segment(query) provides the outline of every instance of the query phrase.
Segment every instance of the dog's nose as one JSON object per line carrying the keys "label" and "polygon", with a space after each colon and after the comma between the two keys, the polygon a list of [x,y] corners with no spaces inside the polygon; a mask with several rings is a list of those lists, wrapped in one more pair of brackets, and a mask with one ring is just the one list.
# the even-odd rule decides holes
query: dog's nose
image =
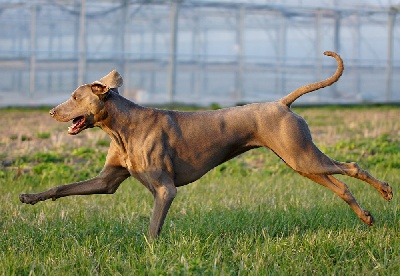
{"label": "dog's nose", "polygon": [[54,108],[50,110],[49,113],[52,117],[55,115],[55,109]]}

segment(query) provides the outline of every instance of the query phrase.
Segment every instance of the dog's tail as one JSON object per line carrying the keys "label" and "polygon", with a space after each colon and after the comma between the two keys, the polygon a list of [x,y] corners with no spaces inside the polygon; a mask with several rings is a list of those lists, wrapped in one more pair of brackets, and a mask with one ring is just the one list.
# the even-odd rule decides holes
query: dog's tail
{"label": "dog's tail", "polygon": [[329,51],[325,51],[323,55],[331,56],[335,58],[338,64],[337,70],[336,71],[334,75],[327,79],[322,81],[313,83],[311,84],[305,85],[295,90],[286,96],[280,99],[279,102],[289,107],[290,107],[293,102],[298,98],[304,94],[323,88],[331,85],[337,81],[340,77],[341,76],[344,69],[344,67],[343,62],[341,58],[337,53]]}

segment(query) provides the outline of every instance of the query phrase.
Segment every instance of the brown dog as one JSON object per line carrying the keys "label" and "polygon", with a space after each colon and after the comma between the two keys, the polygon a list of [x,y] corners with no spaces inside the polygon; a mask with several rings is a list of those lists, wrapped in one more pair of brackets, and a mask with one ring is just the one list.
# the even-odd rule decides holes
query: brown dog
{"label": "brown dog", "polygon": [[23,203],[34,204],[40,201],[74,195],[101,194],[112,194],[126,178],[133,176],[148,188],[154,196],[154,208],[150,223],[149,233],[150,237],[156,237],[160,232],[170,206],[177,193],[177,187],[193,182],[218,165],[242,153],[254,148],[267,147],[277,154],[287,165],[300,174],[332,190],[346,202],[363,222],[369,225],[373,225],[373,218],[368,211],[362,209],[345,184],[332,176],[332,174],[342,174],[357,178],[368,183],[378,190],[384,199],[391,201],[393,191],[389,185],[376,179],[355,163],[344,163],[333,160],[321,152],[314,144],[307,124],[304,119],[291,111],[290,106],[301,95],[330,85],[338,80],[343,70],[343,62],[337,54],[332,52],[323,53],[334,57],[338,63],[338,68],[335,74],[326,80],[301,87],[278,101],[267,103],[258,103],[214,111],[194,112],[183,112],[159,110],[140,106],[120,96],[116,90],[122,85],[122,78],[115,70],[103,78],[91,84],[83,85],[73,92],[71,98],[50,111],[50,115],[59,122],[73,121],[67,132],[74,135],[85,129],[97,126],[103,129],[112,139],[104,168],[97,177],[84,181],[55,187],[44,192],[35,194],[21,194],[20,199]]}

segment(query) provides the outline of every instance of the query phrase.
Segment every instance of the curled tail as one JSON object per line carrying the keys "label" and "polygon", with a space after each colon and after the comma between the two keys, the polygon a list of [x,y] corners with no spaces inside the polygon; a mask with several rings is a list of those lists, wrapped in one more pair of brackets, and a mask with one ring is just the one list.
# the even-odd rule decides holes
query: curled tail
{"label": "curled tail", "polygon": [[286,96],[280,99],[279,102],[289,107],[295,100],[304,94],[323,88],[331,85],[337,81],[340,77],[341,76],[344,69],[344,67],[343,62],[341,58],[337,53],[329,51],[325,51],[323,55],[331,56],[335,58],[338,64],[337,70],[336,70],[335,74],[328,78],[328,79],[310,84],[305,85],[295,90]]}

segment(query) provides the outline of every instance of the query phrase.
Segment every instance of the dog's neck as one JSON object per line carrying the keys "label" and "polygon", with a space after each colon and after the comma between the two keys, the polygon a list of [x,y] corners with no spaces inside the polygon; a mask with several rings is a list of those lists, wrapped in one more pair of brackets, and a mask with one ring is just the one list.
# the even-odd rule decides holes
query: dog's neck
{"label": "dog's neck", "polygon": [[[125,152],[126,150],[129,137],[127,137],[132,135],[132,132],[127,133],[127,129],[131,129],[136,127],[139,123],[141,117],[139,114],[146,108],[134,103],[130,101],[118,94],[110,90],[110,93],[104,103],[104,107],[102,111],[104,113],[101,120],[95,125],[99,127],[108,134],[113,141]],[[119,114],[118,118],[115,118],[109,114]]]}

